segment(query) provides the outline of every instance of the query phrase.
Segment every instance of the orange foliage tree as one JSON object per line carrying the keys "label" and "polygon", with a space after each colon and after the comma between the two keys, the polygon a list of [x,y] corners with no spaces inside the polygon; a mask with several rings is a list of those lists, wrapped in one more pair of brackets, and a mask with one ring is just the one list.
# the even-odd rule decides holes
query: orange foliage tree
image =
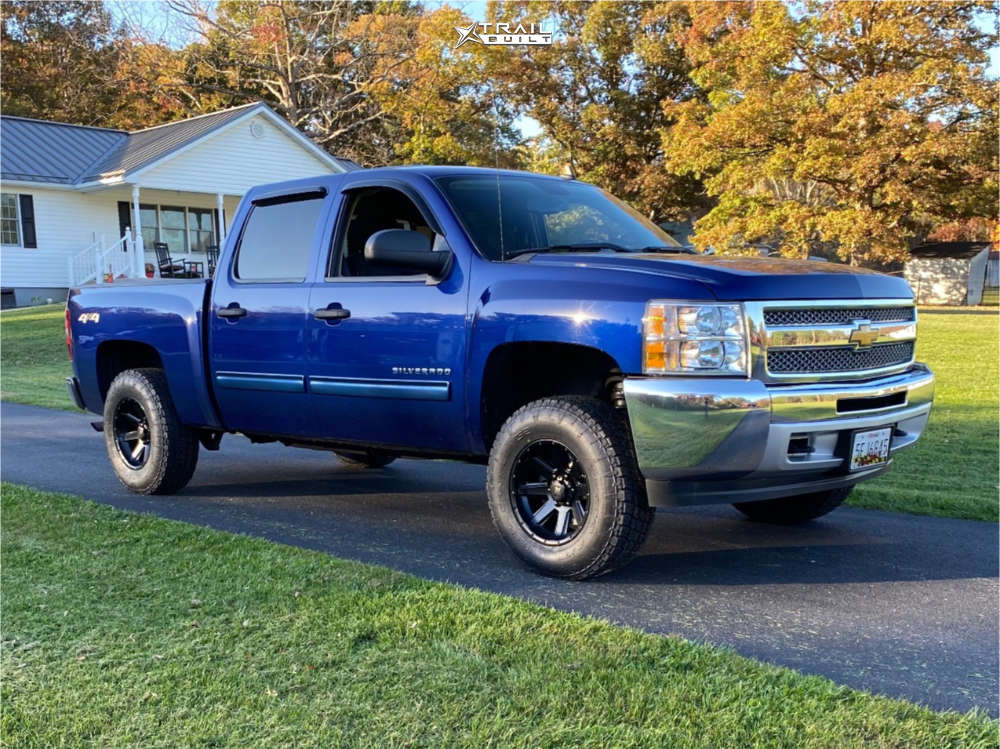
{"label": "orange foliage tree", "polygon": [[675,124],[661,130],[669,169],[701,177],[717,204],[696,226],[695,244],[723,251],[746,251],[756,243],[768,243],[789,256],[804,256],[826,247],[851,263],[897,261],[934,226],[949,221],[997,215],[997,86],[986,77],[987,51],[996,38],[981,26],[984,15],[996,26],[996,8],[992,3],[828,2],[808,0],[791,6],[780,3],[691,3],[691,26],[683,31],[682,42],[691,63],[693,80],[708,93],[706,99],[663,103]]}

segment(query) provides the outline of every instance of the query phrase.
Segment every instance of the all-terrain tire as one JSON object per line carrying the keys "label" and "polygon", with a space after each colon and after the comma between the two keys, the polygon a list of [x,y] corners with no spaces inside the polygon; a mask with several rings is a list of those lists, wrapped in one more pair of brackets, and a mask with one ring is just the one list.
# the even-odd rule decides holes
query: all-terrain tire
{"label": "all-terrain tire", "polygon": [[828,514],[841,505],[852,491],[853,487],[848,487],[812,493],[755,502],[734,503],[735,508],[752,520],[777,524],[789,525],[802,523]]}
{"label": "all-terrain tire", "polygon": [[[173,494],[187,485],[197,466],[199,442],[195,431],[181,423],[171,398],[163,370],[154,368],[128,369],[117,375],[109,387],[104,408],[104,435],[109,458],[117,476],[123,485],[131,491],[142,494]],[[135,420],[135,433],[145,434],[145,442],[131,441],[124,445],[120,441],[133,432],[122,431]]]}
{"label": "all-terrain tire", "polygon": [[[567,396],[537,400],[519,409],[502,426],[492,446],[487,469],[487,495],[494,525],[515,553],[530,566],[547,575],[578,580],[594,577],[619,568],[631,560],[647,537],[654,515],[648,503],[624,420],[607,404],[594,398]],[[577,523],[577,530],[564,540],[539,538],[540,529],[533,533],[530,513],[519,509],[526,498],[518,492],[514,476],[523,457],[539,445],[555,450],[565,449],[575,470],[584,474],[588,507],[584,520]],[[551,492],[537,501],[547,502],[557,495]]]}
{"label": "all-terrain tire", "polygon": [[361,450],[352,450],[348,451],[338,450],[334,452],[338,459],[344,464],[349,467],[361,469],[371,469],[385,467],[391,463],[396,459],[395,455],[378,450],[372,449],[365,449]]}

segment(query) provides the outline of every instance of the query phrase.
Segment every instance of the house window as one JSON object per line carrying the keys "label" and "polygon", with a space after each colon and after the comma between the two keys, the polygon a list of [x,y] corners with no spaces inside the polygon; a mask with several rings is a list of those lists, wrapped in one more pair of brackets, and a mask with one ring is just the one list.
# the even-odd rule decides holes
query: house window
{"label": "house window", "polygon": [[205,252],[208,246],[216,245],[215,220],[215,211],[211,209],[191,208],[188,212],[189,238],[191,251],[198,252]]}
{"label": "house window", "polygon": [[185,207],[176,207],[160,206],[160,241],[166,243],[172,252],[187,252]]}
{"label": "house window", "polygon": [[140,215],[143,243],[147,250],[151,250],[156,242],[166,243],[170,252],[177,254],[192,252],[205,252],[207,246],[217,245],[216,213],[214,209],[148,204],[140,204]]}
{"label": "house window", "polygon": [[155,242],[159,241],[159,213],[156,205],[140,204],[140,210],[141,230],[144,247],[152,249]]}
{"label": "house window", "polygon": [[16,246],[21,246],[20,229],[20,220],[18,212],[18,195],[11,193],[0,193],[0,244]]}

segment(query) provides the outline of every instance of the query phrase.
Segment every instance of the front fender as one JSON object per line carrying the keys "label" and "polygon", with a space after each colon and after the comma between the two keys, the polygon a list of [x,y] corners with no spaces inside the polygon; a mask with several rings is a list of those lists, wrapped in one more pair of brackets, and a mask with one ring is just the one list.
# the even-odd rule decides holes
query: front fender
{"label": "front fender", "polygon": [[471,445],[484,444],[480,416],[484,372],[490,355],[497,347],[514,342],[557,343],[588,347],[609,356],[624,374],[637,374],[642,372],[642,321],[647,301],[654,298],[712,298],[701,285],[630,273],[598,272],[586,268],[536,269],[511,263],[488,263],[477,269],[478,278],[493,276],[479,296],[470,302],[471,326],[466,388],[468,395],[466,414]]}

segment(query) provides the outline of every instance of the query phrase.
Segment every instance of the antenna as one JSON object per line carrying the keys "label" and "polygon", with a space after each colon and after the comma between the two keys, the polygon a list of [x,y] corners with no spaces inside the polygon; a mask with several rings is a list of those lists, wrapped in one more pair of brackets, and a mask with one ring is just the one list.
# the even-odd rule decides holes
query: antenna
{"label": "antenna", "polygon": [[[491,77],[490,82],[490,88],[493,100],[493,105],[495,118],[494,127],[494,147],[495,169],[500,170],[500,114],[498,102],[495,89],[495,82]],[[499,173],[495,175],[497,188],[498,212],[498,228],[500,240],[500,260],[502,261],[505,257],[502,204],[502,193]]]}

